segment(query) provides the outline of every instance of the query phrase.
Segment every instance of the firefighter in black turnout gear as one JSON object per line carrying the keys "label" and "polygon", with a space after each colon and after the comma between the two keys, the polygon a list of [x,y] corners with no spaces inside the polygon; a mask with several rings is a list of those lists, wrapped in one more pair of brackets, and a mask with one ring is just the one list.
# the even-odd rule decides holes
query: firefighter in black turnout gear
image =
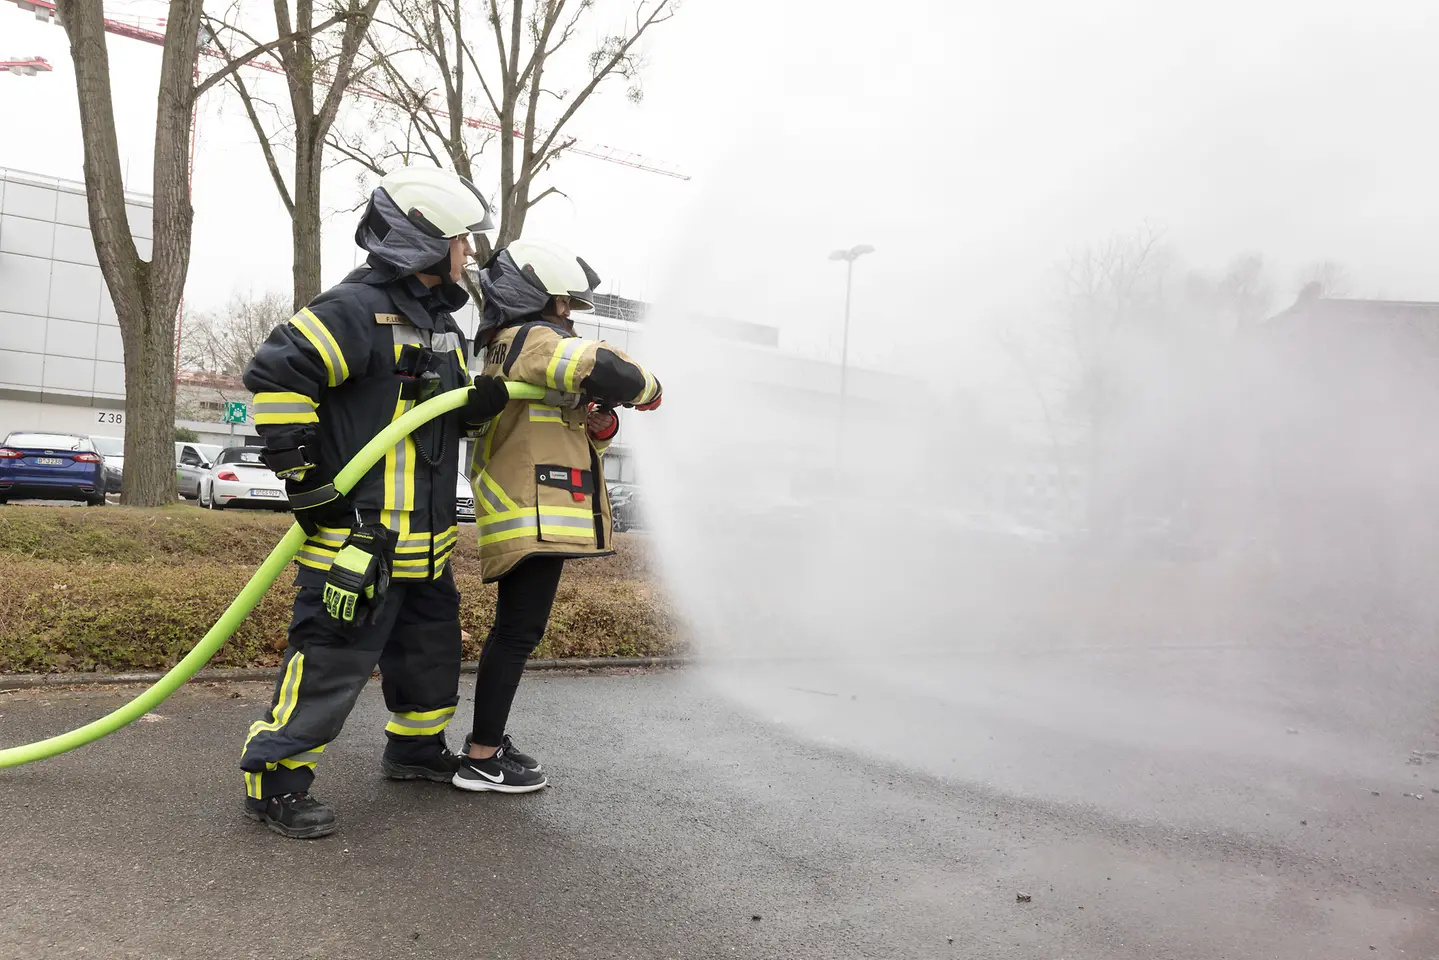
{"label": "firefighter in black turnout gear", "polygon": [[449,560],[458,538],[455,503],[460,435],[500,413],[509,398],[498,378],[476,378],[466,408],[430,421],[392,449],[343,497],[331,484],[337,471],[383,428],[426,398],[469,385],[467,341],[451,316],[468,298],[457,284],[470,250],[469,233],[493,229],[487,205],[471,183],[448,171],[408,166],[385,176],[373,194],[355,236],[368,261],[273,331],[245,371],[244,384],[254,393],[255,422],[265,442],[265,463],[286,481],[291,508],[308,537],[298,555],[298,588],[284,661],[269,713],[251,725],[242,753],[247,815],[288,837],[321,837],[336,829],[335,813],[308,793],[317,761],[338,733],[377,664],[390,718],[382,769],[391,778],[449,781],[459,764],[443,733],[457,706],[461,653],[458,599]]}

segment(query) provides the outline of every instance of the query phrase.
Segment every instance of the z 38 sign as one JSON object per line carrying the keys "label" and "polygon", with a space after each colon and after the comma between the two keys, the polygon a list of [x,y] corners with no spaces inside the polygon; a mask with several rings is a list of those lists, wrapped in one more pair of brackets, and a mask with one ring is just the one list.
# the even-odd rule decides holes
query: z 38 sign
{"label": "z 38 sign", "polygon": [[95,411],[96,418],[95,422],[102,424],[124,425],[124,413],[120,411]]}

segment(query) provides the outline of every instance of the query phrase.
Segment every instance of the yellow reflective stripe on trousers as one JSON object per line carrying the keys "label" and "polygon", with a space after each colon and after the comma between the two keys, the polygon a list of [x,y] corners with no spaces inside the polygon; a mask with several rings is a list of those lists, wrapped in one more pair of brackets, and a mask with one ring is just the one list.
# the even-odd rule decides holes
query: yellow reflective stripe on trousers
{"label": "yellow reflective stripe on trousers", "polygon": [[[298,693],[303,676],[304,658],[303,653],[297,653],[288,661],[280,686],[280,694],[271,712],[270,721],[259,720],[252,723],[242,751],[242,756],[255,736],[263,732],[273,732],[282,729],[288,722],[298,702]],[[258,799],[261,795],[260,790],[261,776],[259,772],[247,773],[246,780],[249,795]],[[267,769],[274,769],[274,764],[267,764]]]}
{"label": "yellow reflective stripe on trousers", "polygon": [[441,733],[448,724],[456,710],[454,706],[429,711],[393,713],[391,720],[384,729],[389,733],[401,736],[426,736]]}
{"label": "yellow reflective stripe on trousers", "polygon": [[588,342],[581,338],[565,338],[558,343],[546,370],[546,385],[551,388],[571,393],[575,392],[574,385],[574,376],[580,356]]}
{"label": "yellow reflective stripe on trousers", "polygon": [[322,755],[326,745],[323,744],[317,747],[280,760],[279,765],[289,769],[297,769],[301,767],[307,767],[314,768]]}
{"label": "yellow reflective stripe on trousers", "polygon": [[318,423],[318,417],[316,412],[318,404],[302,394],[290,392],[262,392],[254,394],[254,421],[257,425],[274,424],[284,425],[291,424]]}
{"label": "yellow reflective stripe on trousers", "polygon": [[345,359],[338,343],[325,326],[308,308],[303,308],[289,320],[315,348],[319,354],[327,370],[329,386],[334,387],[348,379],[349,373]]}

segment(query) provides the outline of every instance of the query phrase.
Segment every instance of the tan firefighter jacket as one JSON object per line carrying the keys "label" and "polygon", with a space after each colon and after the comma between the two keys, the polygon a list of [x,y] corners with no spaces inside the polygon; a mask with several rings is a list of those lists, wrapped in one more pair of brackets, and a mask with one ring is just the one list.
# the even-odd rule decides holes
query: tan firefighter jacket
{"label": "tan firefighter jacket", "polygon": [[656,378],[619,350],[603,342],[579,338],[546,321],[516,324],[500,330],[486,351],[483,374],[545,387],[549,391],[543,401],[511,401],[501,414],[477,431],[470,473],[474,493],[483,579],[489,583],[502,577],[520,561],[537,553],[575,559],[613,553],[610,505],[599,457],[609,442],[592,440],[587,431],[588,400],[610,405],[653,403],[661,394]]}

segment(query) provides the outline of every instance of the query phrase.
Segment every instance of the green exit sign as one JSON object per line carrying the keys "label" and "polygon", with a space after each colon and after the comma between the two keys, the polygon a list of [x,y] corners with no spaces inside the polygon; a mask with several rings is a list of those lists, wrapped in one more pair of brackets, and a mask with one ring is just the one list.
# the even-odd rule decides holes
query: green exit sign
{"label": "green exit sign", "polygon": [[246,403],[237,401],[235,402],[227,402],[225,406],[224,422],[230,424],[244,424],[247,420],[248,409]]}

